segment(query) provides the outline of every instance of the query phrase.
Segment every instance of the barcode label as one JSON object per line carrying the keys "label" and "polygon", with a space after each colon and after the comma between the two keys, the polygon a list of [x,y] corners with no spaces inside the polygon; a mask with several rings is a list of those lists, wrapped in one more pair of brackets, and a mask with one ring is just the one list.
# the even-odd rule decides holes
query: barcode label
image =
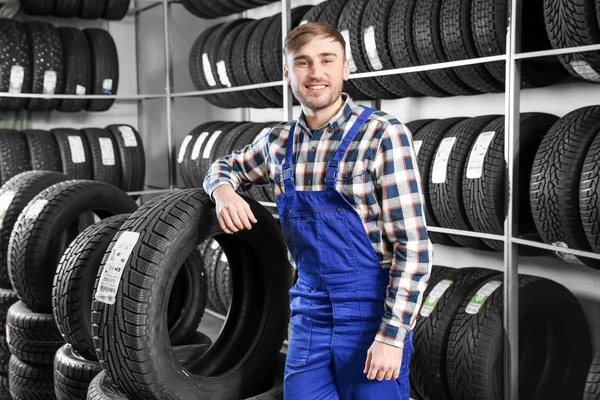
{"label": "barcode label", "polygon": [[137,147],[138,143],[134,132],[132,128],[128,126],[121,126],[118,128],[120,132],[124,142],[125,147]]}
{"label": "barcode label", "polygon": [[111,138],[98,138],[101,152],[102,163],[106,166],[110,166],[115,165],[115,156],[114,149]]}
{"label": "barcode label", "polygon": [[82,140],[80,136],[68,136],[68,140],[70,148],[72,161],[74,163],[83,163],[86,161],[84,148]]}

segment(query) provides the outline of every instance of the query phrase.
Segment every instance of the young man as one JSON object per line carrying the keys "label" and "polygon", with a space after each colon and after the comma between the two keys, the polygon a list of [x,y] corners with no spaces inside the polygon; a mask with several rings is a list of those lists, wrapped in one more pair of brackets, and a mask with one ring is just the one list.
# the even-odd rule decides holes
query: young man
{"label": "young man", "polygon": [[345,43],[341,34],[328,24],[308,23],[293,30],[287,35],[284,51],[286,57],[285,78],[302,106],[303,114],[297,122],[280,124],[245,148],[215,162],[207,174],[203,187],[214,200],[219,221],[224,231],[230,233],[249,228],[257,222],[248,205],[235,191],[243,184],[274,184],[280,218],[286,243],[298,267],[298,281],[290,291],[292,330],[288,348],[283,397],[290,400],[396,400],[409,400],[408,366],[412,350],[412,330],[430,274],[432,246],[428,238],[423,211],[420,179],[410,133],[398,120],[382,112],[356,105],[342,90],[343,82],[349,78],[349,64],[345,57]]}

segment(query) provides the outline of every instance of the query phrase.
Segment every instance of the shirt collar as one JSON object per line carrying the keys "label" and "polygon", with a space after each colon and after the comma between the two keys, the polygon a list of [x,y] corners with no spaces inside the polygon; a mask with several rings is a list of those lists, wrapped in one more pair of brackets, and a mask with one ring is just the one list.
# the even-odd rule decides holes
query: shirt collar
{"label": "shirt collar", "polygon": [[[356,106],[351,97],[347,93],[342,93],[342,99],[344,100],[344,104],[340,109],[324,126],[318,129],[322,129],[330,125],[332,130],[336,129],[345,122],[351,117]],[[303,112],[298,120],[300,127],[309,132],[312,133],[312,132],[308,127],[306,122],[304,113]]]}

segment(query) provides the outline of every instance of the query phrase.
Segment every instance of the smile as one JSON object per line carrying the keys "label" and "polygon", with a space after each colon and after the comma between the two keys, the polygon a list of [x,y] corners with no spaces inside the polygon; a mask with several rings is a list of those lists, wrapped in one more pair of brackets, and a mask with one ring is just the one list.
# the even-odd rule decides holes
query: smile
{"label": "smile", "polygon": [[324,89],[328,86],[326,85],[308,85],[307,88],[311,90],[319,90]]}

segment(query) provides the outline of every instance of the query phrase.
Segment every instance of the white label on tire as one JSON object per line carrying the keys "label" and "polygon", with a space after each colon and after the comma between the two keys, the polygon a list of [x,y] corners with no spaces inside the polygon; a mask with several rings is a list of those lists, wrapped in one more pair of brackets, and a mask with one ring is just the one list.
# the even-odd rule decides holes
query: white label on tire
{"label": "white label on tire", "polygon": [[[569,263],[582,265],[586,265],[581,261],[580,261],[578,257],[574,255],[557,251],[554,251],[555,255],[560,258]],[[569,246],[564,242],[555,242],[551,244],[553,245],[565,248],[569,248]]]}
{"label": "white label on tire", "polygon": [[76,94],[79,95],[85,95],[87,91],[86,87],[81,85],[76,85]]}
{"label": "white label on tire", "polygon": [[435,308],[440,299],[448,288],[453,284],[453,281],[447,279],[439,282],[431,291],[423,304],[421,308],[420,315],[424,317],[428,317],[432,312]]}
{"label": "white label on tire", "polygon": [[103,165],[108,166],[115,165],[115,156],[113,144],[111,139],[102,137],[98,138],[100,146],[102,161]]}
{"label": "white label on tire", "polygon": [[218,138],[222,133],[222,131],[215,131],[211,136],[206,145],[203,152],[203,157],[204,159],[208,159],[210,157],[211,151],[215,143]]}
{"label": "white label on tire", "polygon": [[0,228],[1,228],[8,209],[9,208],[16,193],[17,192],[10,190],[6,190],[0,197]]}
{"label": "white label on tire", "polygon": [[211,244],[211,249],[215,250],[215,249],[219,248],[219,245],[217,241],[213,240],[213,242]]}
{"label": "white label on tire", "polygon": [[120,236],[110,253],[101,275],[98,287],[95,296],[95,300],[108,304],[114,304],[116,299],[116,295],[124,269],[128,259],[140,236],[138,232],[125,231]]}
{"label": "white label on tire", "polygon": [[232,87],[232,85],[229,79],[226,68],[226,64],[224,60],[222,60],[216,63],[219,79],[222,85],[226,87]]}
{"label": "white label on tire", "polygon": [[308,20],[302,20],[299,25],[299,26],[302,25],[303,25],[309,22]]}
{"label": "white label on tire", "polygon": [[30,219],[37,219],[37,218],[45,206],[48,202],[48,200],[40,199],[35,199],[32,204],[28,205],[24,211],[25,213],[25,218]]}
{"label": "white label on tire", "polygon": [[7,344],[10,344],[11,342],[11,330],[9,325],[7,323],[6,326],[6,330],[5,328],[6,338]]}
{"label": "white label on tire", "polygon": [[56,88],[57,79],[57,75],[56,71],[51,70],[47,70],[44,72],[43,89],[43,93],[46,94],[51,94],[49,95],[55,94]]}
{"label": "white label on tire", "polygon": [[600,74],[591,67],[587,61],[579,60],[574,60],[569,63],[575,72],[580,75],[583,79],[594,82],[600,82]]}
{"label": "white label on tire", "polygon": [[124,141],[125,148],[126,147],[137,147],[138,143],[134,132],[132,128],[128,126],[119,126],[119,130]]}
{"label": "white label on tire", "polygon": [[192,150],[191,160],[196,160],[199,156],[202,144],[203,144],[209,134],[209,132],[202,132],[198,137],[196,141]]}
{"label": "white label on tire", "polygon": [[495,134],[494,130],[489,132],[484,132],[479,135],[471,150],[468,161],[466,176],[469,179],[476,179],[481,178],[485,157]]}
{"label": "white label on tire", "polygon": [[496,289],[502,285],[501,281],[493,280],[488,282],[478,290],[469,303],[465,311],[466,313],[471,314],[477,314],[480,310],[486,300]]}
{"label": "white label on tire", "polygon": [[350,37],[349,32],[348,30],[344,30],[340,32],[344,38],[346,45],[346,57],[349,63],[350,70],[351,74],[357,71],[357,67],[353,60],[352,53],[351,54]]}
{"label": "white label on tire", "polygon": [[192,138],[192,136],[191,135],[187,135],[184,139],[181,145],[180,150],[178,156],[178,163],[182,163],[184,159],[186,150],[187,150],[187,147]]}
{"label": "white label on tire", "polygon": [[434,160],[432,180],[433,183],[444,183],[446,179],[447,169],[449,158],[453,147],[457,137],[450,137],[442,140],[439,146]]}
{"label": "white label on tire", "polygon": [[415,155],[417,155],[417,157],[422,146],[423,141],[421,140],[417,140],[419,141],[414,141],[413,144],[415,151]]}
{"label": "white label on tire", "polygon": [[220,258],[221,262],[227,263],[228,261],[228,260],[224,252],[222,253]]}
{"label": "white label on tire", "polygon": [[379,70],[384,69],[380,59],[378,55],[376,42],[375,37],[375,30],[373,26],[370,26],[365,29],[364,34],[365,47],[369,61],[374,70]]}
{"label": "white label on tire", "polygon": [[104,94],[111,95],[113,94],[113,90],[112,92],[113,86],[113,80],[111,79],[104,79],[103,82],[102,87]]}
{"label": "white label on tire", "polygon": [[216,86],[216,82],[214,78],[209,59],[209,58],[206,52],[202,56],[204,74],[206,78],[206,79],[210,86]]}
{"label": "white label on tire", "polygon": [[68,136],[68,140],[70,148],[72,161],[74,163],[83,163],[86,161],[84,148],[82,140],[80,136]]}
{"label": "white label on tire", "polygon": [[17,93],[15,94],[21,93],[23,83],[24,79],[24,68],[19,65],[14,65],[11,67],[10,78],[9,89],[9,93]]}

